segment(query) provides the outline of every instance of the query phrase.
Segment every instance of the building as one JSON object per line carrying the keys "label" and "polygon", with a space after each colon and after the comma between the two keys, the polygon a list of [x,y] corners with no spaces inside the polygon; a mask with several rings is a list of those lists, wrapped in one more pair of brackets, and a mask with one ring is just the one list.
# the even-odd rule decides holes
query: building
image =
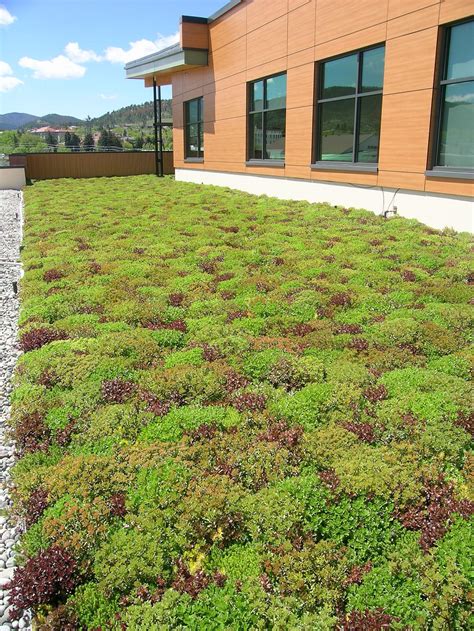
{"label": "building", "polygon": [[50,127],[48,126],[37,128],[31,130],[31,133],[39,135],[44,141],[48,136],[49,133],[56,139],[58,143],[64,141],[65,134],[73,130],[73,128],[63,129]]}
{"label": "building", "polygon": [[172,85],[174,158],[176,179],[222,185],[257,193],[366,208],[378,213],[397,212],[439,228],[451,226],[458,230],[473,230],[474,152],[474,8],[471,0],[232,0],[210,18],[183,16],[180,22],[180,43],[126,65],[126,77],[143,79],[146,87]]}

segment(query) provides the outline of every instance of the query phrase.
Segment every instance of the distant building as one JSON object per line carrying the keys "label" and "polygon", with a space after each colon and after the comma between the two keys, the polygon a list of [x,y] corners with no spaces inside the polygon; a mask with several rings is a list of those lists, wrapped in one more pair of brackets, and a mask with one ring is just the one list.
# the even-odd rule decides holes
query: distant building
{"label": "distant building", "polygon": [[32,128],[31,133],[39,135],[44,141],[49,133],[54,136],[59,143],[64,142],[64,137],[66,133],[71,131],[71,129],[60,129],[54,128],[47,126],[39,128],[33,129]]}

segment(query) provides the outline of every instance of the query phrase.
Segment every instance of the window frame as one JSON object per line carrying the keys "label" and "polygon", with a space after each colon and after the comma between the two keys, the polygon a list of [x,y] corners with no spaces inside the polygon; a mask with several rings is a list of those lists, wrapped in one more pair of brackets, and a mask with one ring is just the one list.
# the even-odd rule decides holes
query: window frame
{"label": "window frame", "polygon": [[[247,166],[258,166],[281,167],[285,167],[285,157],[283,159],[261,158],[252,158],[250,154],[251,141],[250,143],[251,133],[251,116],[254,114],[262,114],[262,154],[265,154],[265,149],[266,127],[265,122],[266,118],[265,113],[275,111],[285,110],[285,155],[286,157],[286,126],[287,122],[286,117],[287,107],[286,103],[288,90],[287,75],[287,70],[283,70],[272,74],[257,78],[247,83],[247,123],[246,128],[247,132],[246,145],[246,154],[247,158],[246,163]],[[285,108],[266,108],[264,107],[260,110],[250,110],[252,98],[252,86],[262,80],[263,86],[262,104],[265,105],[267,94],[267,81],[271,78],[286,75],[286,83],[285,104]]]}
{"label": "window frame", "polygon": [[[359,102],[365,97],[381,95],[383,104],[383,87],[379,90],[367,92],[360,90],[362,79],[363,63],[361,63],[362,55],[366,52],[380,48],[386,49],[386,42],[380,42],[373,45],[342,53],[328,58],[320,60],[315,63],[315,90],[313,121],[313,144],[311,168],[315,170],[352,171],[378,173],[379,145],[377,153],[377,162],[362,162],[353,160],[359,151],[360,111]],[[320,104],[345,100],[353,99],[355,103],[354,108],[354,136],[351,161],[337,161],[321,160],[321,127]],[[327,63],[357,54],[357,84],[353,95],[345,95],[340,97],[322,98],[324,75],[323,65]],[[384,82],[385,80],[385,53],[384,55]]]}
{"label": "window frame", "polygon": [[474,81],[474,76],[452,79],[445,79],[447,70],[452,28],[462,24],[474,21],[474,17],[470,16],[440,26],[436,69],[435,74],[434,96],[432,112],[431,139],[428,161],[428,167],[424,174],[429,177],[463,179],[474,180],[474,169],[467,166],[459,167],[451,167],[438,164],[440,154],[445,90],[447,85],[453,85],[470,81]]}
{"label": "window frame", "polygon": [[[200,163],[204,162],[204,121],[203,117],[204,105],[204,98],[201,94],[201,96],[190,99],[183,102],[184,140],[184,162],[195,162]],[[197,125],[198,143],[197,156],[188,156],[188,147],[189,146],[188,139],[188,130],[191,125]],[[188,105],[196,100],[198,104],[198,120],[195,122],[189,122],[187,113]],[[201,149],[199,140],[201,136],[202,133],[203,143],[202,141],[203,148]]]}

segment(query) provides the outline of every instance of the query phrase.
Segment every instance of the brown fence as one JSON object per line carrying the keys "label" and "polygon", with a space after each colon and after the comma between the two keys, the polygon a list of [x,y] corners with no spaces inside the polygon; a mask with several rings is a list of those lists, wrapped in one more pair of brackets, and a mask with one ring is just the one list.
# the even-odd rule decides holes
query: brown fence
{"label": "brown fence", "polygon": [[[155,173],[155,152],[143,151],[129,151],[125,152],[95,152],[10,154],[10,166],[25,166],[26,178],[32,180],[37,180],[61,178],[86,178],[106,176],[125,176]],[[174,174],[173,159],[173,151],[163,152],[164,174]]]}

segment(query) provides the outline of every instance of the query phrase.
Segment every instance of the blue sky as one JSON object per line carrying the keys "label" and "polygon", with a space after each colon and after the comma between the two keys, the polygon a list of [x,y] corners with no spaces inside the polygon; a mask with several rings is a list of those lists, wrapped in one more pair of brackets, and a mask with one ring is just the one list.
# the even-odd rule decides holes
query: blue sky
{"label": "blue sky", "polygon": [[[83,118],[88,115],[95,116],[134,103],[141,103],[152,98],[151,89],[145,89],[141,80],[125,80],[123,66],[126,61],[147,54],[176,41],[180,15],[194,15],[207,17],[224,5],[226,0],[0,0],[0,114],[15,111],[28,113],[40,116],[51,113],[67,114]],[[167,87],[162,96],[171,96]]]}

